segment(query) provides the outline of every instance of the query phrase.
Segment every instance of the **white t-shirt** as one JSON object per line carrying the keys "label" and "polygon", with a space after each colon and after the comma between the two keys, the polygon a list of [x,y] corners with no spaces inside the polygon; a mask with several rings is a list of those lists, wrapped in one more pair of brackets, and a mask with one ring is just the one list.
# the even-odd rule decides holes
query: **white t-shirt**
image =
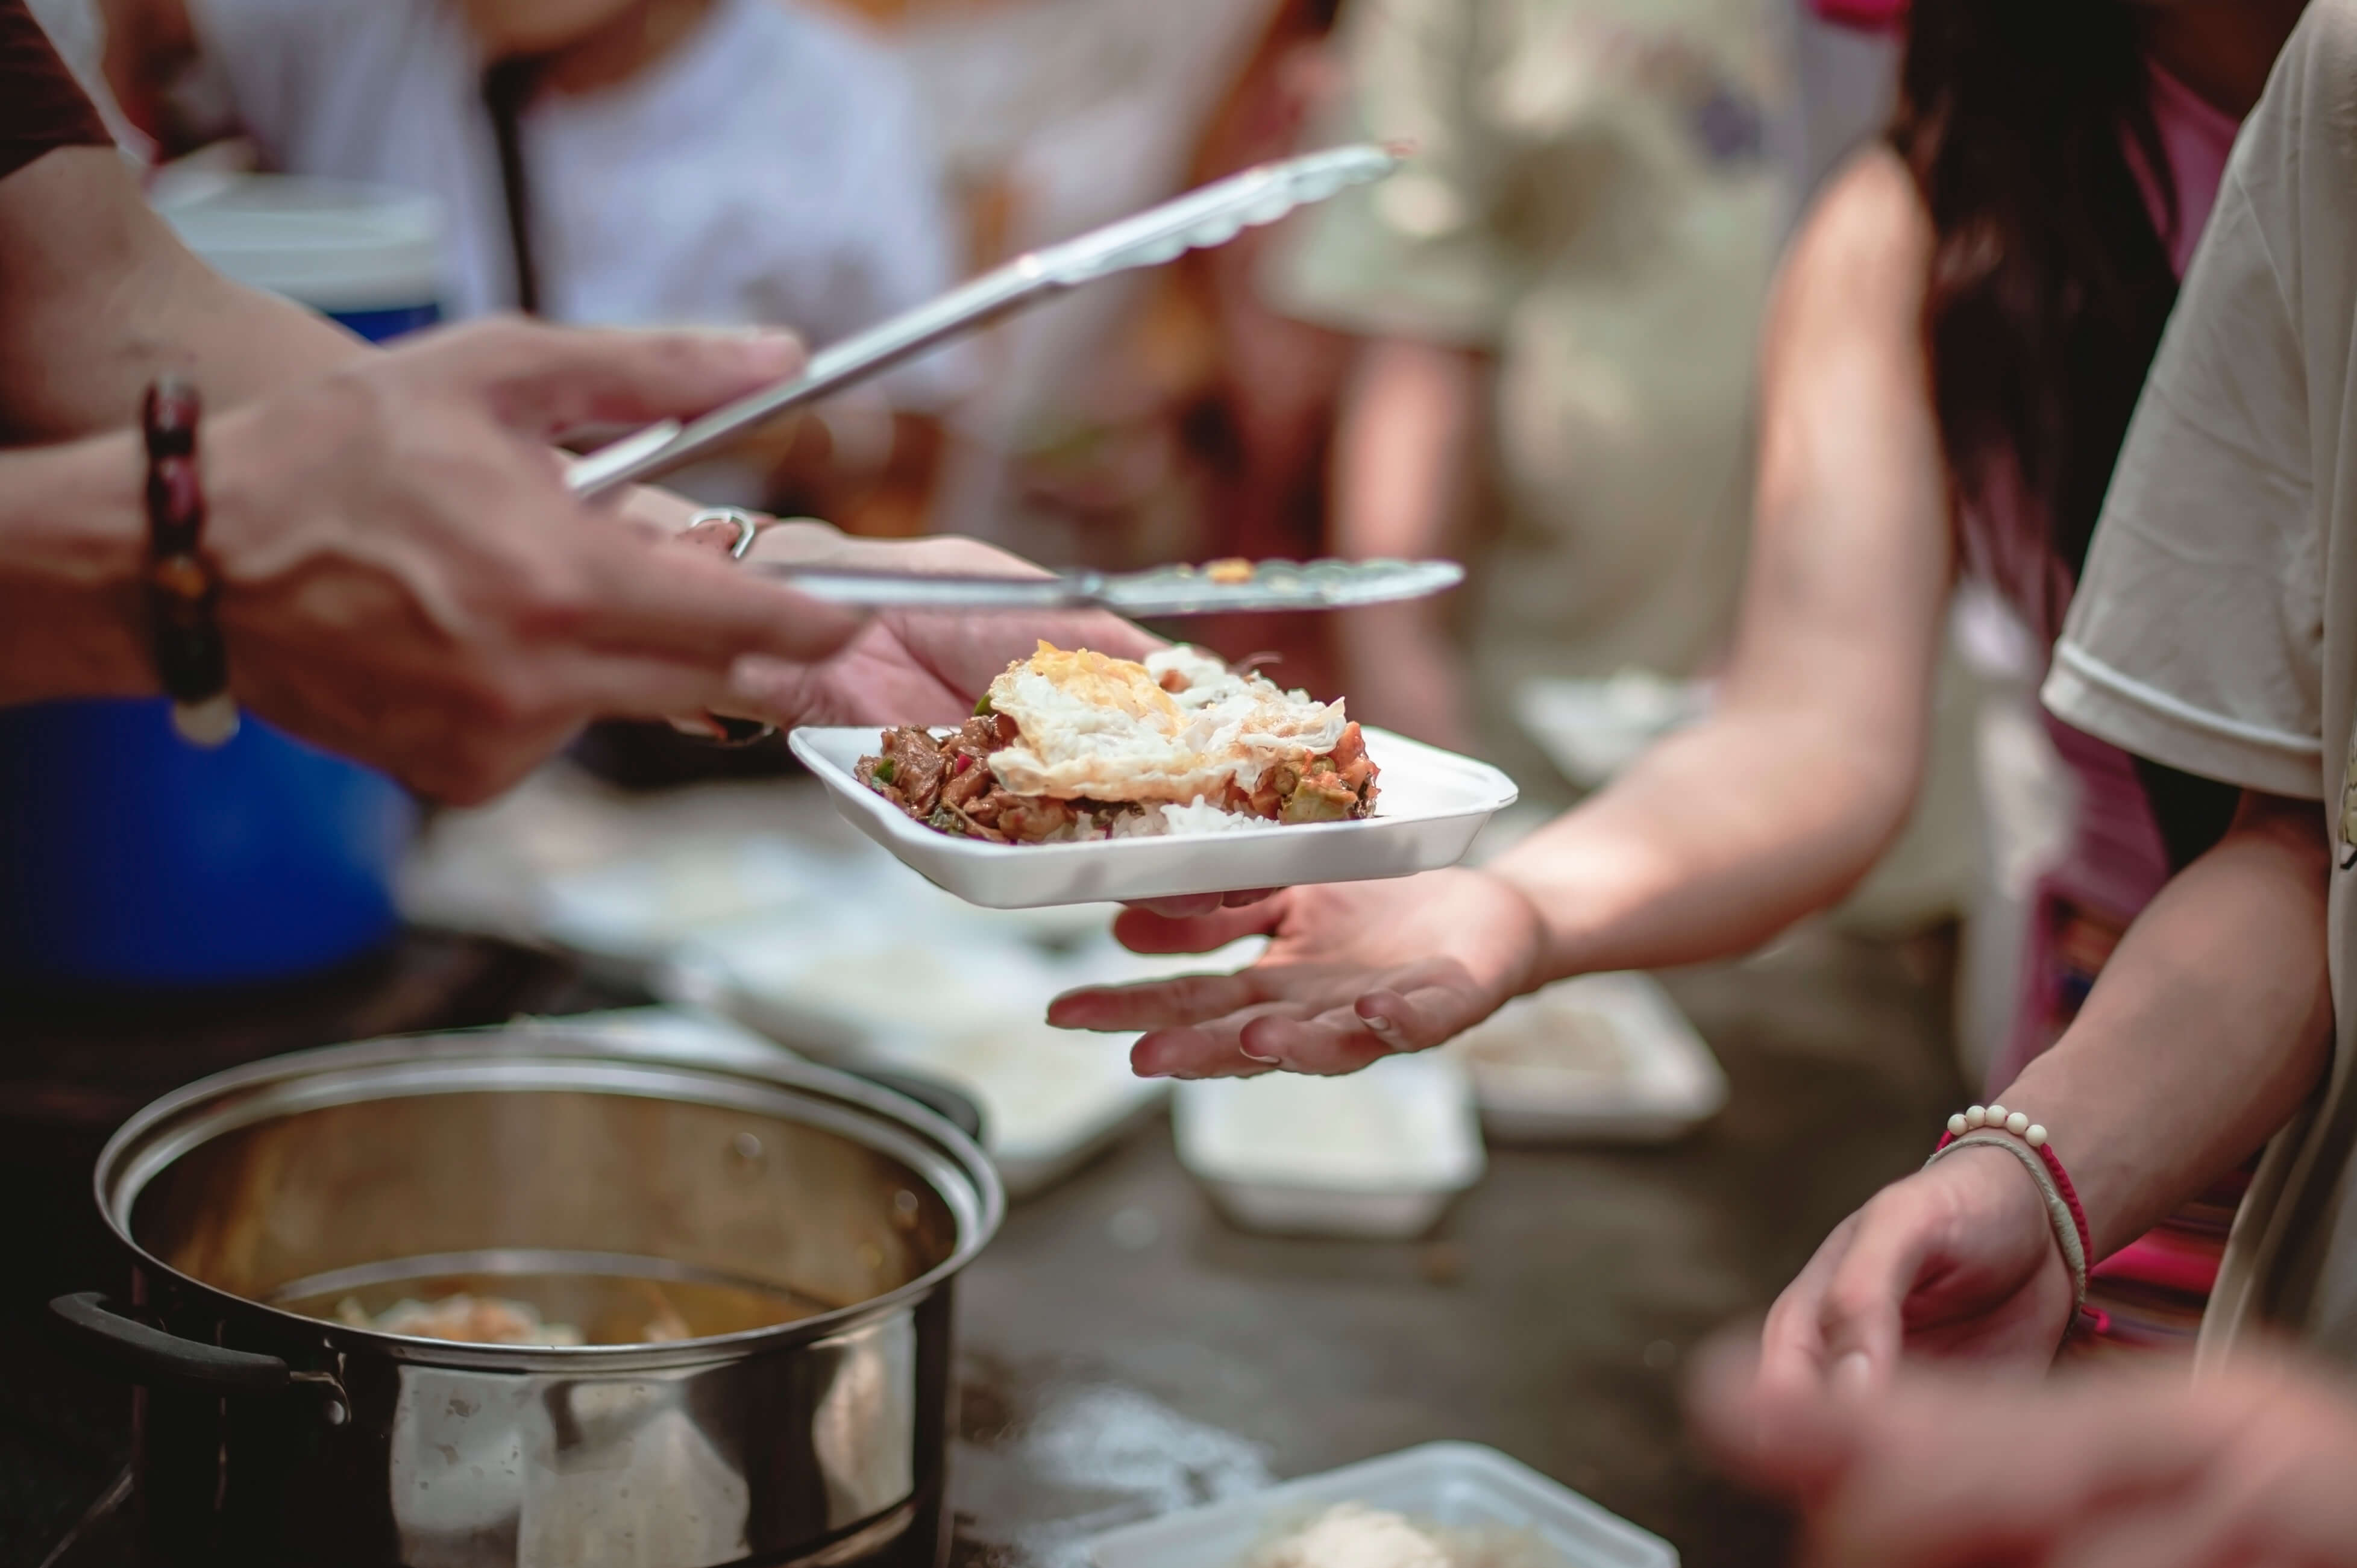
{"label": "white t-shirt", "polygon": [[[773,0],[718,0],[697,31],[634,80],[589,95],[545,97],[526,111],[521,128],[544,317],[606,325],[780,324],[821,347],[931,296],[952,282],[955,256],[931,135],[897,57],[848,22]],[[192,0],[199,30],[229,85],[239,116],[274,164],[287,172],[379,182],[432,193],[446,208],[446,314],[459,318],[514,306],[513,272],[493,133],[480,97],[481,59],[456,5],[435,0]],[[948,390],[945,371],[921,361],[892,382],[898,402],[922,406]]]}
{"label": "white t-shirt", "polygon": [[2190,771],[2265,792],[2320,801],[2337,853],[2330,905],[2330,958],[2338,1023],[2335,1060],[2321,1106],[2272,1145],[2239,1218],[2203,1331],[2209,1346],[2264,1321],[2298,1329],[2338,1355],[2357,1359],[2357,1204],[2351,1204],[2351,1133],[2357,1106],[2347,1087],[2357,1028],[2357,0],[2314,0],[2275,68],[2265,99],[2245,124],[2133,421],[2044,695],[2062,719],[2132,751]]}

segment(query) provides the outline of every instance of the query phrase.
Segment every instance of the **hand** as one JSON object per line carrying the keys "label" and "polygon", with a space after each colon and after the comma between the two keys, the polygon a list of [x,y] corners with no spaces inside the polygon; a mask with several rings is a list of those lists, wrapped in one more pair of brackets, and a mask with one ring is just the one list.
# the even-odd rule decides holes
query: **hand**
{"label": "hand", "polygon": [[1736,1356],[1708,1356],[1691,1401],[1698,1432],[1738,1477],[1797,1504],[1805,1522],[1803,1561],[1818,1568],[1958,1568],[2036,1563],[2045,1568],[2306,1568],[2357,1564],[2357,1404],[2333,1376],[2317,1369],[2256,1361],[2189,1382],[2180,1366],[2108,1371],[2033,1387],[1914,1372],[1883,1392],[1846,1400],[1821,1388],[1772,1388]]}
{"label": "hand", "polygon": [[206,537],[224,576],[221,615],[236,698],[249,709],[306,738],[388,771],[429,795],[466,803],[504,789],[596,715],[658,716],[729,704],[733,670],[748,656],[813,660],[842,646],[859,621],[573,500],[545,445],[569,429],[694,413],[792,371],[801,350],[790,338],[570,331],[503,321],[436,334],[208,422],[203,450],[210,517]]}
{"label": "hand", "polygon": [[1353,1072],[1385,1056],[1436,1046],[1487,1015],[1530,982],[1540,950],[1540,919],[1525,897],[1510,885],[1478,871],[1452,869],[1400,880],[1291,888],[1248,907],[1181,920],[1135,908],[1118,918],[1115,934],[1135,951],[1207,952],[1246,935],[1267,934],[1274,940],[1259,962],[1234,975],[1204,975],[1069,993],[1051,1004],[1049,1020],[1059,1026],[1108,1031],[1149,1030],[1132,1048],[1132,1067],[1144,1077],[1247,1076],[1275,1069],[1317,1074]]}
{"label": "hand", "polygon": [[2038,1187],[2015,1159],[1998,1149],[1964,1149],[1886,1188],[1835,1230],[1771,1308],[1761,1339],[1759,1377],[1774,1385],[1863,1391],[1888,1383],[1905,1351],[2035,1372],[2049,1366],[2072,1316],[2074,1288]]}
{"label": "hand", "polygon": [[[1008,663],[1029,657],[1039,639],[1137,660],[1163,646],[1160,640],[1121,618],[1101,611],[1030,614],[888,611],[876,616],[840,655],[819,666],[762,660],[740,671],[736,701],[724,711],[790,725],[952,725],[969,716],[978,697]],[[853,540],[821,523],[799,521],[764,530],[750,558],[908,571],[1034,576],[1047,574],[1028,562],[977,541],[950,536],[899,542]]]}

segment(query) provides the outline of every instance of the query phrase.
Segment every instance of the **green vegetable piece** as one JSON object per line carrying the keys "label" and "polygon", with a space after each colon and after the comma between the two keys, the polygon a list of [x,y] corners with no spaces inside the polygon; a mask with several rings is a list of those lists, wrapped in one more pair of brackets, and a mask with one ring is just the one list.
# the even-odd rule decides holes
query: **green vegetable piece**
{"label": "green vegetable piece", "polygon": [[990,716],[995,714],[995,708],[990,696],[986,691],[975,704],[973,710],[973,716]]}
{"label": "green vegetable piece", "polygon": [[895,781],[897,775],[897,763],[888,757],[879,760],[872,771],[871,777],[878,783],[890,784]]}
{"label": "green vegetable piece", "polygon": [[1311,787],[1304,787],[1294,791],[1283,803],[1280,814],[1282,822],[1295,824],[1348,820],[1355,801],[1348,793],[1331,793]]}

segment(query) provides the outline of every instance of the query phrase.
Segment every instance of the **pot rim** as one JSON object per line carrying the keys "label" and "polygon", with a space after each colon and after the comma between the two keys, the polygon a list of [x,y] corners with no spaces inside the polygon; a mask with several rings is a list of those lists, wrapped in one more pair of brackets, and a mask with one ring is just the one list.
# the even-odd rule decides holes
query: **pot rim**
{"label": "pot rim", "polygon": [[[406,1362],[481,1369],[571,1373],[666,1369],[731,1360],[832,1337],[909,1307],[945,1284],[992,1240],[1004,1219],[1006,1198],[994,1165],[973,1139],[921,1104],[868,1081],[764,1047],[722,1047],[618,1038],[552,1019],[478,1029],[391,1036],[280,1055],[201,1078],[141,1108],[108,1140],[94,1166],[91,1191],[107,1228],[137,1263],[229,1313],[257,1315],[277,1330],[317,1337],[332,1352],[358,1349]],[[153,1180],[199,1146],[244,1126],[316,1109],[416,1094],[539,1090],[631,1093],[751,1111],[816,1126],[901,1162],[951,1209],[959,1230],[952,1253],[923,1273],[886,1293],[793,1322],[674,1343],[626,1346],[486,1346],[400,1335],[311,1317],[202,1282],[160,1260],[130,1234],[129,1215]]]}

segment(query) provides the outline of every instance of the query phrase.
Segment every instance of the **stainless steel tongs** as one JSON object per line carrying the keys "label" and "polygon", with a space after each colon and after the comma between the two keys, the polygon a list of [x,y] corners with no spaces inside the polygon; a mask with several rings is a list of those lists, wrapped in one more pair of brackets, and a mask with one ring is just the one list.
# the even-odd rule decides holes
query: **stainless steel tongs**
{"label": "stainless steel tongs", "polygon": [[1463,567],[1448,561],[1323,560],[1306,563],[1269,562],[1199,568],[1183,564],[1130,573],[1075,572],[1046,576],[927,575],[819,565],[748,563],[749,569],[787,579],[802,594],[840,604],[862,607],[975,610],[1103,608],[1128,618],[1157,618],[1232,612],[1336,609],[1427,596],[1453,588],[1464,578]]}
{"label": "stainless steel tongs", "polygon": [[1245,228],[1274,222],[1301,206],[1325,200],[1348,187],[1381,179],[1401,166],[1401,154],[1387,147],[1359,144],[1256,167],[1069,242],[1028,253],[963,286],[813,355],[801,376],[736,401],[688,423],[663,421],[577,459],[567,471],[568,486],[585,499],[663,474],[713,451],[761,422],[845,388],[1031,304],[1121,272],[1163,264],[1192,250],[1225,244]]}

